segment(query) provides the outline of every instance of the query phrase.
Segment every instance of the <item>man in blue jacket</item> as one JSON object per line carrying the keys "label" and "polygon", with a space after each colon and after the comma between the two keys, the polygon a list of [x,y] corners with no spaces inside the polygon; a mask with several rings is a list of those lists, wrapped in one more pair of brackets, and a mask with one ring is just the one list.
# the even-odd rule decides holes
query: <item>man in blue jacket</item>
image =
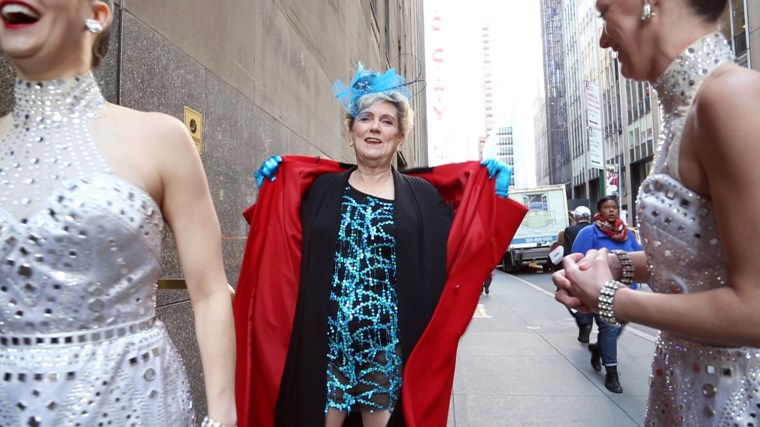
{"label": "man in blue jacket", "polygon": [[[581,230],[590,225],[591,213],[590,209],[585,206],[578,206],[573,212],[574,224],[565,228],[563,235],[563,242],[564,254],[568,255],[573,252],[572,249],[575,240]],[[570,313],[575,319],[579,329],[578,340],[582,343],[588,343],[594,320],[592,313],[584,313],[572,310]]]}

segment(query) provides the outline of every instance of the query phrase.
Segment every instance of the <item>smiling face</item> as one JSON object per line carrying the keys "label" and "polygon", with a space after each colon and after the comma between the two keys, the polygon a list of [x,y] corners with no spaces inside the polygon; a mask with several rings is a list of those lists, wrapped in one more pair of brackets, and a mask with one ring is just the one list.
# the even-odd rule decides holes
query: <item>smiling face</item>
{"label": "smiling face", "polygon": [[643,0],[596,0],[596,7],[604,23],[603,30],[600,37],[600,47],[611,49],[616,52],[621,66],[621,72],[625,77],[637,80],[649,80],[653,78],[651,74],[653,49],[649,48],[651,44],[647,38],[647,33],[652,27],[653,22],[645,22],[641,20],[641,13],[643,4]]}
{"label": "smiling face", "polygon": [[86,31],[84,23],[86,19],[95,18],[107,24],[110,17],[110,10],[103,12],[107,7],[101,2],[89,0],[0,0],[0,14],[2,21],[0,28],[0,44],[6,56],[14,63],[20,76],[25,78],[42,79],[65,77],[82,74],[88,71],[90,67],[92,45],[96,35]]}
{"label": "smiling face", "polygon": [[374,103],[357,114],[349,131],[349,138],[352,142],[356,153],[357,162],[361,165],[387,167],[391,164],[393,157],[403,144],[405,136],[400,130],[397,109],[393,103],[384,100]]}

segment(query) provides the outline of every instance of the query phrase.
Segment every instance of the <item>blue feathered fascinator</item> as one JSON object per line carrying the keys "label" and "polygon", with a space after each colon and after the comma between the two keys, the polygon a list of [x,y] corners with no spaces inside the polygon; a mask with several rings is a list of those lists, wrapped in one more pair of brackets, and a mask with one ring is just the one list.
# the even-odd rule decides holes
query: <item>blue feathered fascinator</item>
{"label": "blue feathered fascinator", "polygon": [[383,74],[369,69],[365,69],[360,62],[349,86],[338,80],[333,83],[333,92],[343,108],[354,118],[359,112],[357,104],[360,98],[366,94],[398,91],[407,98],[411,100],[412,95],[407,86],[406,79],[395,72],[395,68],[391,68]]}

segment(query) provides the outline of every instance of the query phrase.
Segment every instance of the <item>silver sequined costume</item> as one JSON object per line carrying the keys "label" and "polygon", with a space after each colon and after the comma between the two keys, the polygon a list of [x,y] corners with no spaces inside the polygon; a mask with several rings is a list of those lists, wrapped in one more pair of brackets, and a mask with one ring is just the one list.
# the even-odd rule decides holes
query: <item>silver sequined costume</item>
{"label": "silver sequined costume", "polygon": [[108,114],[108,108],[91,74],[71,79],[38,83],[18,80],[15,86],[16,103],[12,114],[0,120],[0,426],[194,425],[188,380],[178,354],[162,324],[155,318],[155,299],[163,221],[159,208],[141,187],[120,146]]}
{"label": "silver sequined costume", "polygon": [[[733,60],[732,52],[721,33],[715,33],[696,42],[679,55],[657,80],[656,87],[665,115],[662,135],[652,172],[641,186],[638,203],[641,233],[652,273],[650,285],[656,293],[692,293],[727,286],[726,256],[721,246],[712,201],[686,188],[679,180],[678,153],[685,120],[701,82],[715,68]],[[690,341],[662,332],[658,336],[653,364],[646,422],[647,426],[757,426],[760,413],[760,349],[718,347]]]}

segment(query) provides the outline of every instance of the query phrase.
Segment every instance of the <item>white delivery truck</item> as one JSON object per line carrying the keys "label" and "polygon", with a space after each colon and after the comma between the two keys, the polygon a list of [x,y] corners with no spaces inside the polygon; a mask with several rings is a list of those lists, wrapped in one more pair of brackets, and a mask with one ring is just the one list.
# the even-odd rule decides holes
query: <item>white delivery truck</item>
{"label": "white delivery truck", "polygon": [[549,257],[549,252],[559,233],[568,226],[568,215],[567,202],[564,185],[552,185],[532,188],[518,189],[511,189],[509,197],[530,208],[516,233],[502,260],[502,269],[507,272],[516,271],[523,267],[528,266],[534,267],[543,266],[544,271],[551,271],[552,263]]}

